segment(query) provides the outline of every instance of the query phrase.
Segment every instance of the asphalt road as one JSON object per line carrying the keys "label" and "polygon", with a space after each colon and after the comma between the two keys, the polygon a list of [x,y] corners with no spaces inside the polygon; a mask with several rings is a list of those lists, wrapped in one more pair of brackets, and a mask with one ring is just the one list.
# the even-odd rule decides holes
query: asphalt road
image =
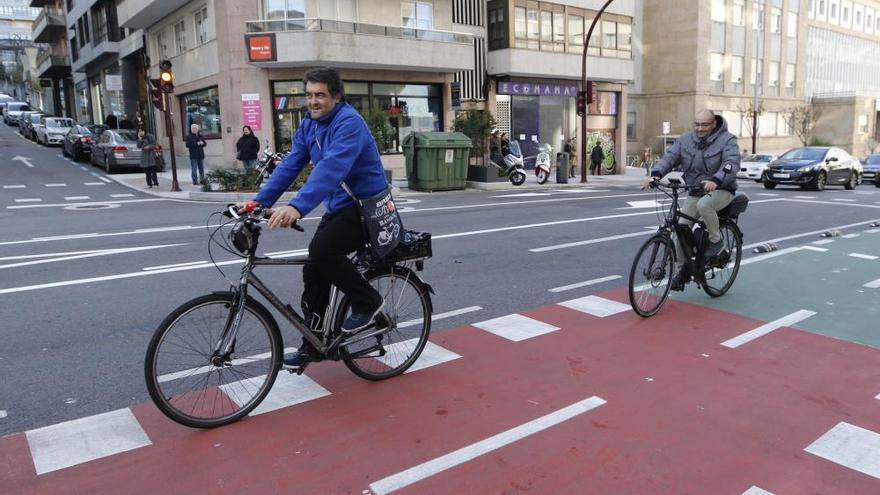
{"label": "asphalt road", "polygon": [[[150,336],[164,316],[185,301],[209,291],[225,289],[229,284],[209,262],[207,221],[221,204],[187,202],[154,197],[118,184],[97,168],[63,159],[59,148],[46,148],[23,140],[11,128],[0,125],[0,142],[4,172],[0,185],[0,215],[4,228],[0,236],[0,339],[0,436],[117,409],[149,401],[142,375],[144,353]],[[434,233],[434,258],[427,262],[423,276],[433,287],[435,313],[469,310],[434,322],[435,332],[625,285],[631,262],[638,247],[660,220],[650,202],[661,198],[632,186],[556,189],[551,185],[539,190],[496,192],[404,193],[397,199],[407,228]],[[864,227],[880,217],[880,189],[865,184],[850,192],[838,187],[819,192],[780,188],[766,192],[760,185],[744,182],[741,187],[753,200],[740,221],[747,246],[775,240],[782,248],[817,241],[818,231]],[[306,235],[287,230],[266,232],[261,239],[261,251],[268,253],[306,248],[320,212],[313,212],[303,223]],[[261,273],[262,279],[293,302],[298,301],[300,273],[284,268]],[[552,290],[598,278],[606,281],[567,290]],[[233,255],[214,249],[215,261],[233,261]],[[225,265],[222,270],[234,279],[238,266]],[[584,241],[593,242],[564,248],[559,245]],[[286,331],[294,346],[299,341]]]}

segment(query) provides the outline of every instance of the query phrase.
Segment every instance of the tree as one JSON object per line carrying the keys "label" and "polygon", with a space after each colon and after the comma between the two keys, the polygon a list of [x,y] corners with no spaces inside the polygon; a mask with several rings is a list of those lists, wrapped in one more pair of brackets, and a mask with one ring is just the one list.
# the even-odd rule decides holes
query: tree
{"label": "tree", "polygon": [[753,123],[757,121],[757,118],[764,113],[763,101],[759,102],[757,110],[755,110],[754,103],[750,101],[747,107],[741,104],[737,105],[737,109],[741,117],[741,120],[744,128],[750,137],[755,135],[755,131]]}
{"label": "tree", "polygon": [[393,149],[395,134],[394,129],[389,123],[389,116],[388,112],[381,110],[368,110],[363,115],[366,122],[381,154]]}
{"label": "tree", "polygon": [[483,157],[486,153],[488,137],[496,124],[492,115],[484,111],[472,110],[474,111],[465,111],[458,113],[453,124],[453,131],[462,132],[470,138],[472,142],[472,146],[469,157]]}
{"label": "tree", "polygon": [[786,109],[782,115],[784,120],[797,136],[804,146],[811,142],[812,132],[821,113],[820,110],[809,105],[802,105]]}

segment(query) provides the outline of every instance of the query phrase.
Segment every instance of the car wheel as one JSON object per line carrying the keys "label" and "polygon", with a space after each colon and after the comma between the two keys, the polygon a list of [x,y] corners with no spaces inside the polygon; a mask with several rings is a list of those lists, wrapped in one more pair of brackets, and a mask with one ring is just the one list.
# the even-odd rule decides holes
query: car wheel
{"label": "car wheel", "polygon": [[767,189],[775,189],[775,188],[777,185],[777,183],[765,180],[763,183],[764,188]]}
{"label": "car wheel", "polygon": [[849,178],[847,182],[846,182],[844,186],[846,190],[851,190],[855,189],[858,184],[858,176],[855,172],[851,173]]}
{"label": "car wheel", "polygon": [[813,189],[817,191],[823,191],[825,188],[827,179],[825,171],[820,171],[813,183]]}

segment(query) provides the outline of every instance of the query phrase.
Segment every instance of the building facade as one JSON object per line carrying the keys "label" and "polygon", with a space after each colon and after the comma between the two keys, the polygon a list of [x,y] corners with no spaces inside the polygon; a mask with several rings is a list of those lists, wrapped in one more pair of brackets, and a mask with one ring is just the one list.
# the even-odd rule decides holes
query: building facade
{"label": "building facade", "polygon": [[32,0],[29,6],[41,8],[40,12],[32,25],[32,38],[39,48],[35,63],[36,67],[34,72],[46,94],[44,99],[43,110],[49,115],[75,117],[74,93],[70,59],[67,41],[67,27],[63,0]]}
{"label": "building facade", "polygon": [[21,55],[26,57],[26,49],[33,47],[31,32],[33,22],[39,14],[39,10],[30,6],[28,0],[0,0],[0,64],[3,68],[3,76],[0,80],[0,90],[26,101],[33,88],[24,79],[23,67],[20,59]]}

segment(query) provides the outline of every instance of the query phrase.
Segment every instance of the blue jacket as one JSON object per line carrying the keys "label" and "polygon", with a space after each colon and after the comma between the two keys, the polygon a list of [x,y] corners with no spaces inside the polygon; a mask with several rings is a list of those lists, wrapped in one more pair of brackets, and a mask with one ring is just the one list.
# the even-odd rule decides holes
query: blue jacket
{"label": "blue jacket", "polygon": [[298,176],[303,167],[311,161],[315,166],[308,179],[296,196],[289,204],[305,216],[323,201],[328,213],[336,212],[352,204],[354,200],[341,188],[340,183],[344,180],[358,198],[370,197],[383,191],[388,185],[375,141],[366,123],[356,109],[344,102],[339,102],[329,114],[317,119],[306,117],[295,133],[292,151],[282,161],[256,196],[255,200],[267,207],[272,206]]}

